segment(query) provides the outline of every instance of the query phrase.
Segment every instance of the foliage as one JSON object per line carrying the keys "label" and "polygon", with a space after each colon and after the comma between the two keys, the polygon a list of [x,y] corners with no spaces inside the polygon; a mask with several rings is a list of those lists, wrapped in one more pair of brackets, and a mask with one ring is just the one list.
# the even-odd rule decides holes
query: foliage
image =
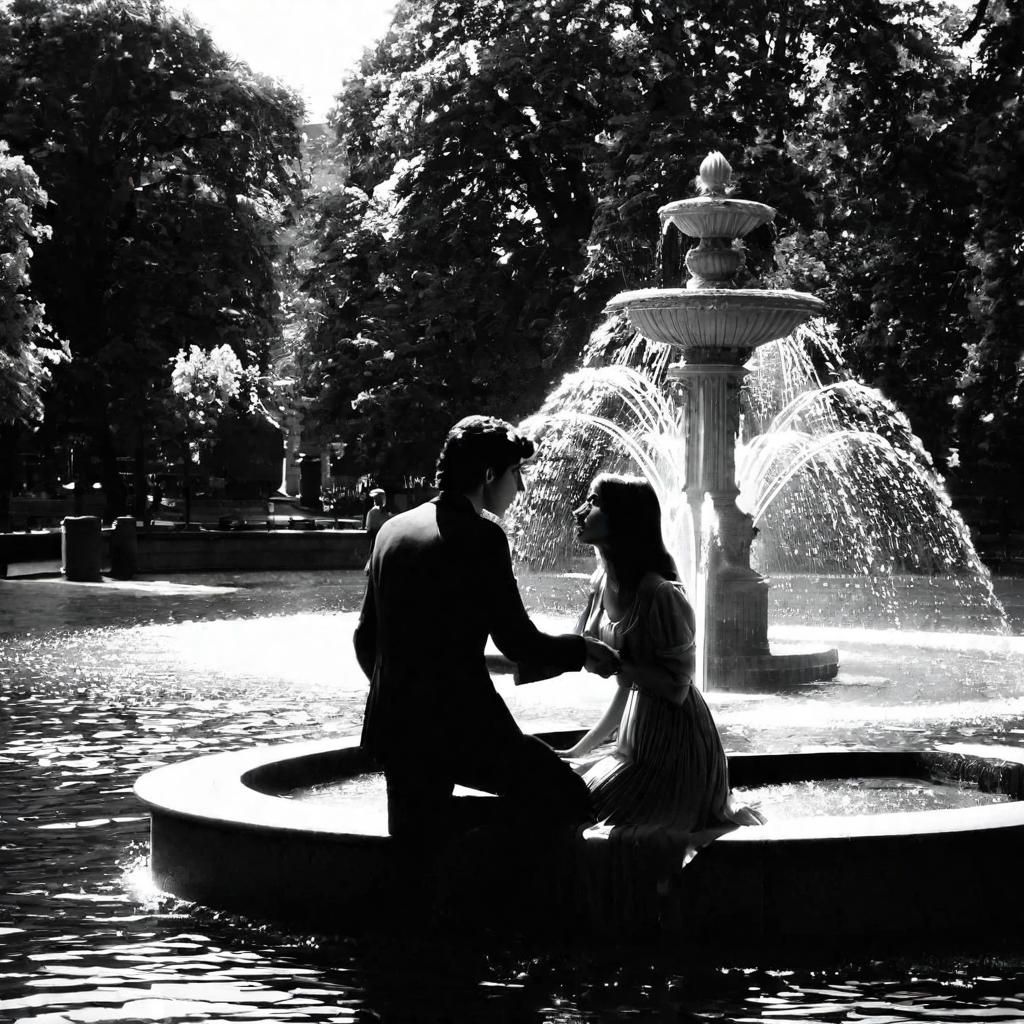
{"label": "foliage", "polygon": [[164,10],[158,0],[113,0],[84,4],[66,0],[18,0],[0,14],[0,133],[9,139],[12,151],[31,159],[52,201],[45,214],[54,240],[39,250],[34,265],[34,283],[61,335],[68,339],[75,359],[57,374],[48,407],[54,435],[80,434],[104,460],[108,492],[117,490],[114,456],[139,451],[150,441],[155,408],[168,360],[184,341],[206,348],[228,343],[246,364],[261,365],[278,330],[278,297],[273,271],[273,230],[295,187],[299,101],[217,49],[207,33]]}
{"label": "foliage", "polygon": [[1024,494],[1024,461],[1019,440],[1024,430],[1024,203],[1020,185],[1024,173],[1024,77],[1021,72],[1021,55],[1024,51],[1024,10],[1019,2],[993,5],[990,27],[979,45],[977,74],[973,76],[965,106],[971,113],[964,126],[970,170],[972,209],[970,231],[964,245],[966,261],[973,278],[968,307],[973,329],[965,332],[965,356],[957,383],[958,444],[967,482],[979,489],[1012,497],[1017,509]]}
{"label": "foliage", "polygon": [[573,3],[547,4],[542,18],[520,3],[400,3],[393,29],[342,89],[337,110],[337,138],[350,163],[350,182],[325,203],[319,259],[309,285],[322,302],[324,318],[311,332],[309,378],[321,412],[381,475],[429,474],[441,439],[453,419],[481,408],[506,417],[524,412],[537,401],[552,372],[576,352],[589,329],[586,303],[573,293],[574,279],[586,261],[581,241],[589,233],[594,201],[586,165],[597,148],[600,108],[590,93],[604,88],[601,4],[587,4],[593,21],[577,18]]}
{"label": "foliage", "polygon": [[29,265],[33,254],[32,243],[49,237],[49,228],[34,223],[35,209],[44,207],[49,200],[35,173],[21,158],[10,154],[7,143],[0,141],[0,293],[0,422],[34,424],[43,418],[42,390],[50,381],[53,366],[67,358],[67,348],[57,338],[45,319],[45,309],[30,291]]}
{"label": "foliage", "polygon": [[[537,406],[539,393],[576,357],[606,298],[622,288],[650,285],[679,265],[659,249],[658,206],[692,194],[692,175],[707,149],[722,149],[738,171],[738,194],[776,206],[776,224],[747,238],[748,269],[771,283],[813,291],[825,298],[848,358],[861,376],[900,404],[945,470],[956,470],[961,486],[972,486],[983,472],[1024,468],[1011,440],[1022,394],[1021,334],[1020,65],[1024,12],[1016,0],[981,3],[974,15],[918,0],[848,0],[699,4],[677,0],[600,3],[592,0],[402,0],[392,30],[342,87],[334,125],[351,173],[347,184],[323,199],[319,257],[307,283],[322,312],[308,338],[305,384],[324,426],[361,451],[369,469],[394,460],[423,473],[451,419],[476,408],[514,416]],[[978,54],[969,60],[960,47],[970,36]]]}
{"label": "foliage", "polygon": [[233,401],[238,401],[248,410],[255,405],[258,378],[253,368],[245,368],[230,345],[224,344],[206,352],[193,344],[188,351],[181,349],[175,356],[170,376],[170,390],[172,397],[172,405],[180,428],[194,438],[210,433]]}
{"label": "foliage", "polygon": [[257,403],[258,374],[254,367],[245,368],[229,344],[222,344],[207,352],[192,344],[187,351],[181,348],[174,358],[164,402],[173,436],[165,440],[178,442],[182,458],[185,501],[185,523],[191,521],[191,466],[199,463],[202,450],[214,441],[216,432],[225,416],[235,412],[252,412]]}

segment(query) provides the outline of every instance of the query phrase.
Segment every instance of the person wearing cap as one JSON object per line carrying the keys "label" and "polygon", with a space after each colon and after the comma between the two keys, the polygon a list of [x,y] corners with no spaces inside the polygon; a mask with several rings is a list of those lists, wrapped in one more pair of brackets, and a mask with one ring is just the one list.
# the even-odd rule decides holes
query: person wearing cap
{"label": "person wearing cap", "polygon": [[369,573],[370,560],[377,535],[385,522],[390,518],[390,513],[385,509],[386,493],[383,489],[378,487],[370,490],[369,494],[373,504],[366,514],[364,525],[369,543],[369,553],[364,572]]}
{"label": "person wearing cap", "polygon": [[552,636],[537,629],[526,612],[515,580],[507,536],[497,521],[524,487],[520,465],[534,453],[534,443],[502,419],[475,415],[459,421],[448,434],[437,464],[438,497],[388,520],[378,534],[371,558],[368,584],[354,638],[357,660],[370,681],[360,744],[383,769],[387,786],[389,832],[412,839],[460,829],[459,812],[469,806],[451,799],[456,784],[500,796],[501,821],[560,828],[594,820],[590,796],[580,777],[543,741],[523,733],[492,683],[484,653],[489,635],[509,660],[531,668],[515,681],[537,680],[584,668],[606,678],[618,671],[618,656],[600,640],[573,633]]}

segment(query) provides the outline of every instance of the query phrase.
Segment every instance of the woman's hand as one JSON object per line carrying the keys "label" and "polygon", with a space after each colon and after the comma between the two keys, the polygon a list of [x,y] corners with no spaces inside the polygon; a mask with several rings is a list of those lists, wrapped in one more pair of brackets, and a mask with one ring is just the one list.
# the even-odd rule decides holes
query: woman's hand
{"label": "woman's hand", "polygon": [[585,745],[581,741],[572,747],[565,750],[554,750],[558,757],[563,760],[575,760],[584,756],[589,752],[591,748]]}
{"label": "woman's hand", "polygon": [[586,652],[584,668],[588,671],[605,678],[615,675],[621,665],[618,653],[612,648],[596,638],[585,635],[584,639]]}

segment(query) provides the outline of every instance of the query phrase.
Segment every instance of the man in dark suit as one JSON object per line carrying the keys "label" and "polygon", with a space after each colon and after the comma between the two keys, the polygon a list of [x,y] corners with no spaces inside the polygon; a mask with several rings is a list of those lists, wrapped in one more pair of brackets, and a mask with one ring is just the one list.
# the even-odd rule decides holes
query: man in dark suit
{"label": "man in dark suit", "polygon": [[385,522],[374,544],[367,589],[354,640],[358,661],[370,680],[361,744],[382,764],[388,787],[389,830],[393,836],[419,836],[459,827],[452,795],[456,783],[501,796],[500,811],[503,821],[555,826],[593,821],[589,793],[580,779],[543,741],[524,735],[495,689],[484,658],[488,635],[511,661],[543,666],[533,679],[585,668],[607,678],[619,668],[617,654],[599,641],[574,634],[550,635],[537,630],[525,611],[514,576],[507,539],[500,526],[480,513],[501,517],[523,486],[520,464],[534,453],[534,444],[503,420],[475,415],[460,421],[448,434],[438,462],[439,497]]}

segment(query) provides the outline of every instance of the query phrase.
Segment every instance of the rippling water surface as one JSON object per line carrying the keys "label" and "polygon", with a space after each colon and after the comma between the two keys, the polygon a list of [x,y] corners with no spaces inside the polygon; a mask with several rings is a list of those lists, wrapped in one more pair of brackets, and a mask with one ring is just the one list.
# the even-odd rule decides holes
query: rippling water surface
{"label": "rippling water surface", "polygon": [[[1024,1019],[1024,949],[992,949],[989,956],[883,959],[821,966],[691,963],[670,950],[478,948],[291,934],[168,899],[147,886],[147,819],[131,794],[135,778],[154,766],[201,754],[265,743],[351,734],[359,725],[366,687],[351,656],[351,632],[364,581],[361,573],[194,575],[129,583],[71,584],[52,579],[0,581],[0,1020],[52,1024],[74,1021],[695,1021],[996,1021]],[[772,642],[839,646],[843,665],[839,680],[790,696],[711,695],[710,702],[731,750],[809,750],[820,746],[881,747],[950,744],[1019,745],[1024,732],[1024,638],[1018,635],[909,632],[823,625],[803,627],[779,608]],[[580,675],[522,688],[498,685],[525,724],[592,722],[609,696],[608,684]],[[524,591],[547,625],[564,624],[582,596],[584,578],[524,578]],[[1019,608],[1024,588],[1003,583],[1003,592]]]}

